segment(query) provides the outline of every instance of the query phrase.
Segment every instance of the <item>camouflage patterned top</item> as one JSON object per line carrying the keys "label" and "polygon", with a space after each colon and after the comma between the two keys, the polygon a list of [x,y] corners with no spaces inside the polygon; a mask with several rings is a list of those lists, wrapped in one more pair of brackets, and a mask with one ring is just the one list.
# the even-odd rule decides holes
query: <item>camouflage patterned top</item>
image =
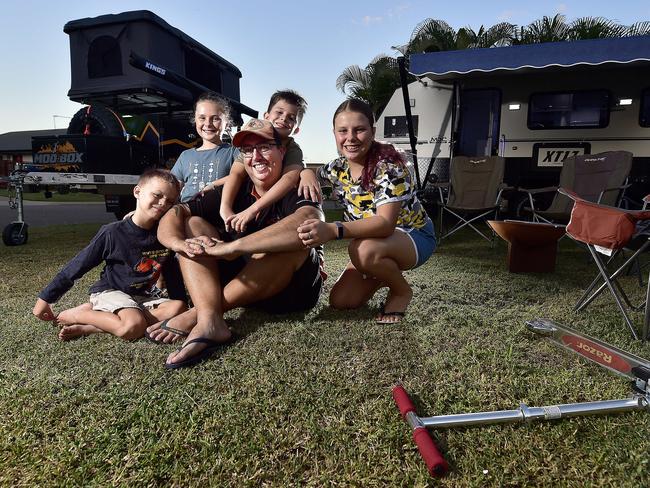
{"label": "camouflage patterned top", "polygon": [[377,164],[372,188],[369,192],[362,188],[360,180],[353,181],[348,162],[345,157],[340,157],[321,167],[318,172],[318,176],[325,182],[331,183],[333,188],[333,194],[344,207],[345,220],[352,221],[374,216],[378,207],[387,203],[400,202],[401,208],[396,225],[406,230],[423,227],[427,221],[427,215],[415,194],[415,190],[410,172],[406,166],[389,160],[382,160]]}

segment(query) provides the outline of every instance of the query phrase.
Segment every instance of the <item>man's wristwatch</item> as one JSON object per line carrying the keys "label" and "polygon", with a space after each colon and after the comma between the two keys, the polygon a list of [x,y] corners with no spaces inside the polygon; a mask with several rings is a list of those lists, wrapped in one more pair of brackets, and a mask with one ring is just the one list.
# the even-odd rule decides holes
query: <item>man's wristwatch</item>
{"label": "man's wristwatch", "polygon": [[337,229],[337,235],[336,239],[339,240],[343,239],[344,235],[344,229],[343,224],[339,221],[335,221],[334,224],[336,225]]}

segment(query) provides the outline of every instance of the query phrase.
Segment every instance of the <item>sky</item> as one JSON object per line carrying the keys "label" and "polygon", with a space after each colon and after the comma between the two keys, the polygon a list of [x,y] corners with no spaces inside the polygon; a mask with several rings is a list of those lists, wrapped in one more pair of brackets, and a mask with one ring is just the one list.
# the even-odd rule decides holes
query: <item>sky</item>
{"label": "sky", "polygon": [[347,66],[354,65],[364,67],[378,54],[397,54],[390,46],[406,44],[416,25],[427,18],[444,20],[454,28],[469,26],[476,30],[482,25],[488,27],[504,21],[519,25],[525,25],[542,17],[563,13],[569,21],[584,16],[600,16],[628,25],[638,21],[650,20],[650,2],[646,0],[567,0],[563,2],[543,2],[526,0],[489,2],[482,0],[449,1],[389,0],[358,1],[346,0],[310,1],[221,1],[201,2],[118,0],[106,1],[32,0],[9,0],[3,3],[3,14],[0,19],[0,134],[11,131],[66,128],[70,117],[83,106],[66,98],[70,83],[70,57],[68,36],[63,31],[64,24],[71,20],[136,10],[150,10],[238,67],[242,73],[240,85],[241,102],[263,113],[271,94],[278,89],[292,88],[308,100],[308,110],[295,141],[300,144],[307,161],[323,162],[337,157],[331,123],[333,111],[346,97],[336,89],[336,79]]}

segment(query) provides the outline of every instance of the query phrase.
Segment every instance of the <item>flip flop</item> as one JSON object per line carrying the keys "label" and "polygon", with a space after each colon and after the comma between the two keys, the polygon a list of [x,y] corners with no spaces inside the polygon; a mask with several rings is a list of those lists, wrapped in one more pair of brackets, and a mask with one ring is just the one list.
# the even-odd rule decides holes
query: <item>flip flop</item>
{"label": "flip flop", "polygon": [[195,365],[209,358],[219,349],[233,342],[234,338],[234,334],[227,342],[218,342],[208,338],[198,337],[183,344],[177,351],[180,351],[189,345],[195,343],[207,344],[207,346],[196,354],[182,361],[173,363],[165,363],[164,367],[171,370],[183,368]]}
{"label": "flip flop", "polygon": [[[177,329],[167,325],[170,319],[168,319],[161,322],[160,329],[173,333],[181,337],[187,337],[190,333],[179,329]],[[146,330],[144,335],[146,339],[153,343],[158,344],[166,345],[169,343],[164,343],[163,341],[157,340],[150,336],[150,335]]]}
{"label": "flip flop", "polygon": [[[374,321],[378,324],[396,324],[400,323],[407,313],[403,312],[382,312],[381,315]],[[387,317],[397,317],[399,320],[386,320]]]}

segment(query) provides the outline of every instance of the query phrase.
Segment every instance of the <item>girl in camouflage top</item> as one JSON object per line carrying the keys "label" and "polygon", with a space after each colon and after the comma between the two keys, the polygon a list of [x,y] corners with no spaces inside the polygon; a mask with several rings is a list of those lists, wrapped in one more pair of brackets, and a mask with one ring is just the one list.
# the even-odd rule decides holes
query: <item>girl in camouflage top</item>
{"label": "girl in camouflage top", "polygon": [[431,256],[436,246],[433,224],[417,198],[410,173],[401,155],[390,145],[375,141],[374,119],[371,108],[364,102],[352,99],[340,104],[333,117],[334,132],[340,157],[322,167],[319,171],[320,180],[333,186],[333,193],[344,208],[345,222],[326,223],[318,220],[306,220],[298,229],[299,237],[306,246],[315,246],[334,239],[352,239],[348,248],[351,260],[333,287],[330,296],[330,306],[341,309],[357,308],[366,304],[381,287],[389,287],[388,296],[377,318],[378,323],[396,323],[401,320],[412,297],[412,290],[401,271],[419,266]]}

